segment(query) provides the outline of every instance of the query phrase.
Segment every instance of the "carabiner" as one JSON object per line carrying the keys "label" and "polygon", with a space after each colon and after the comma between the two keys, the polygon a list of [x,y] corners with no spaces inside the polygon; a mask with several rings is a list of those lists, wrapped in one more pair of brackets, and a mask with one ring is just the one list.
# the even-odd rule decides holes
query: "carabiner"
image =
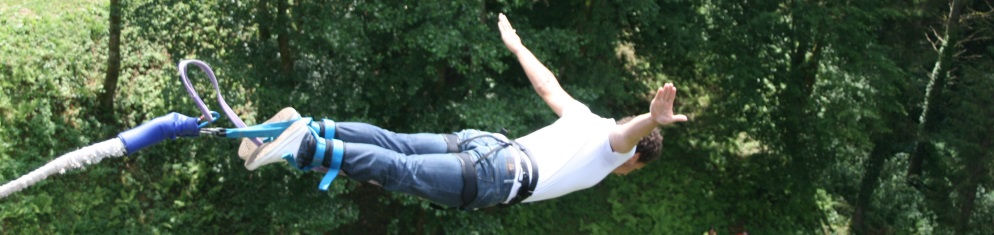
{"label": "carabiner", "polygon": [[209,119],[204,116],[203,115],[198,118],[198,124],[199,128],[203,128],[211,124],[216,121],[220,118],[220,113],[215,111],[210,111],[210,115],[213,117]]}

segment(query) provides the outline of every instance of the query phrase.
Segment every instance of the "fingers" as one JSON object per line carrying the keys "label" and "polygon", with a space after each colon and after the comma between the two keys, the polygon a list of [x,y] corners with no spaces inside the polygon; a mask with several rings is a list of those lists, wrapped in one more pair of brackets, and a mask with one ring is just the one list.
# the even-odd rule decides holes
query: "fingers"
{"label": "fingers", "polygon": [[505,25],[507,20],[505,15],[502,13],[500,13],[499,16],[498,26],[499,28],[502,32],[507,31],[506,27]]}
{"label": "fingers", "polygon": [[675,100],[676,94],[676,90],[675,86],[671,83],[666,83],[663,87],[658,89],[657,91],[656,98],[660,100],[661,101],[669,102],[673,102]]}
{"label": "fingers", "polygon": [[500,30],[503,31],[514,33],[514,30],[507,18],[503,13],[499,13],[499,20],[498,25]]}
{"label": "fingers", "polygon": [[676,94],[676,87],[671,83],[667,83],[667,92],[665,92],[667,101],[669,102],[673,102],[675,100]]}
{"label": "fingers", "polygon": [[507,31],[505,27],[506,18],[501,12],[499,15],[498,27],[501,32],[503,32]]}
{"label": "fingers", "polygon": [[672,83],[666,83],[664,86],[657,89],[656,95],[653,99],[650,109],[655,120],[662,125],[668,125],[675,122],[685,122],[689,120],[687,116],[682,114],[678,114],[674,115],[672,112],[672,107],[676,97],[677,89]]}

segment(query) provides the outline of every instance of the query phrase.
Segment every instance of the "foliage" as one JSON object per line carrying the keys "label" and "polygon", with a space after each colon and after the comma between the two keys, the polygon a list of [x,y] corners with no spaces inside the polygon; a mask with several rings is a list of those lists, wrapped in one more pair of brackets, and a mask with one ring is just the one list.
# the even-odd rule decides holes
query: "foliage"
{"label": "foliage", "polygon": [[[567,91],[602,116],[616,118],[643,113],[652,89],[670,81],[680,86],[679,111],[692,117],[691,122],[665,129],[664,157],[627,177],[610,176],[597,186],[553,200],[470,212],[433,209],[423,200],[354,181],[338,180],[327,194],[313,190],[321,175],[275,166],[248,172],[234,153],[236,140],[199,138],[168,141],[121,159],[109,159],[83,170],[50,178],[0,202],[0,230],[4,233],[484,233],[697,234],[714,226],[720,233],[789,234],[832,233],[883,234],[991,234],[994,209],[991,139],[992,130],[992,31],[989,1],[972,1],[964,21],[964,38],[943,96],[938,131],[915,135],[928,74],[937,56],[929,45],[947,10],[944,1],[685,1],[681,0],[593,1],[308,1],[264,0],[191,2],[175,0],[124,1],[121,75],[112,122],[100,122],[97,100],[106,68],[109,6],[105,1],[11,1],[0,3],[0,178],[5,183],[64,153],[101,140],[167,112],[199,115],[177,80],[176,65],[182,59],[206,60],[218,75],[225,99],[249,125],[289,105],[308,116],[367,122],[399,132],[451,132],[466,128],[496,131],[507,129],[514,138],[553,122],[556,117],[535,94],[515,58],[505,50],[495,26],[498,12],[507,13],[526,46],[554,72]],[[926,141],[929,154],[920,185],[905,178],[915,141]],[[189,73],[202,97],[210,104],[217,97],[196,68]],[[862,228],[849,227],[861,212]],[[232,126],[227,120],[215,126]]]}

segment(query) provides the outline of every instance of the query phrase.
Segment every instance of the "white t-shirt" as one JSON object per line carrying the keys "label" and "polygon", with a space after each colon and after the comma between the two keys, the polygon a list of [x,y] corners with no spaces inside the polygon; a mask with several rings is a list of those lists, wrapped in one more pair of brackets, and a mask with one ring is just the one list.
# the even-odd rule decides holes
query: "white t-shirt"
{"label": "white t-shirt", "polygon": [[588,107],[578,101],[574,101],[564,107],[562,115],[557,121],[552,124],[516,140],[530,150],[534,162],[538,165],[539,179],[534,194],[522,202],[533,202],[557,197],[596,185],[615,169],[634,155],[635,148],[625,153],[614,152],[610,145],[609,134],[616,126],[614,119],[604,118],[592,113]]}

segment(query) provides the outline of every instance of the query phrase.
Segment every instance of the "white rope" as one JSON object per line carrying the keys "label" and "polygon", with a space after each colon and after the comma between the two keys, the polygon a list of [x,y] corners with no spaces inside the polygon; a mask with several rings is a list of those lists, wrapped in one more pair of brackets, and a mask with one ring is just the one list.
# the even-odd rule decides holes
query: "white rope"
{"label": "white rope", "polygon": [[63,155],[39,168],[10,182],[0,186],[0,199],[34,184],[56,173],[64,174],[68,170],[84,167],[86,165],[98,163],[103,159],[107,157],[119,157],[125,155],[125,147],[122,141],[118,138],[114,138],[102,142],[79,149]]}

